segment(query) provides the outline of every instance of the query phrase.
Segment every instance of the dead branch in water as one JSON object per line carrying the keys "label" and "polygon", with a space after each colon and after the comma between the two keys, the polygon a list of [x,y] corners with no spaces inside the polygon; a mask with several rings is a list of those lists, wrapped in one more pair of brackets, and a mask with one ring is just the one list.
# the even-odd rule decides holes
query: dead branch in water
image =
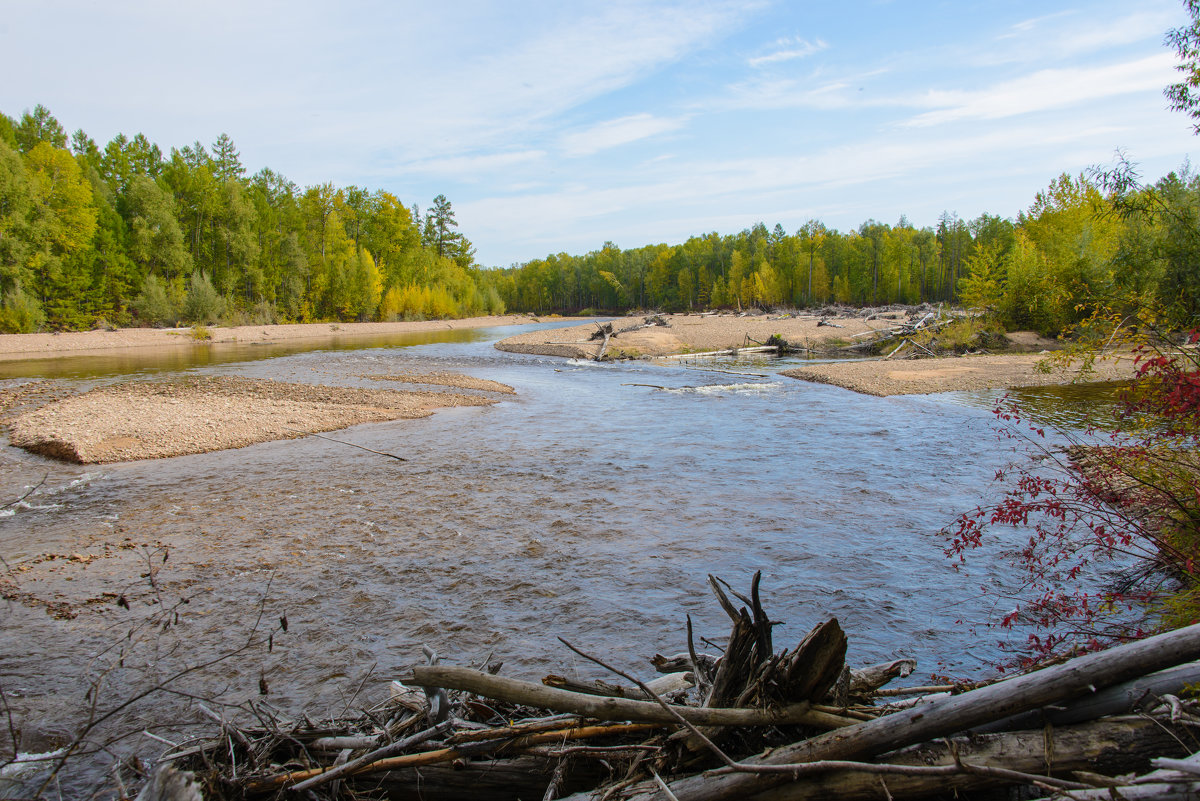
{"label": "dead branch in water", "polygon": [[340,440],[315,432],[306,432],[296,429],[288,429],[306,436],[312,436],[332,442],[352,447],[399,461],[408,461],[407,459],[391,453],[379,451],[356,444]]}

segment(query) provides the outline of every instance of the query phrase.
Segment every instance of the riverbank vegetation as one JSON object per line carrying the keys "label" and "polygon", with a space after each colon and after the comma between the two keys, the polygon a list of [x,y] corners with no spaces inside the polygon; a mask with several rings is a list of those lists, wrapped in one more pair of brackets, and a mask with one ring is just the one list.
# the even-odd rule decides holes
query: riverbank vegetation
{"label": "riverbank vegetation", "polygon": [[476,267],[472,243],[458,230],[451,202],[440,194],[422,217],[417,203],[407,206],[389,192],[323,184],[301,188],[268,168],[248,177],[233,141],[224,134],[209,148],[198,142],[166,154],[143,135],[119,135],[102,148],[80,129],[69,137],[47,108],[38,106],[18,120],[0,114],[0,332],[21,332],[132,325],[157,326],[190,323],[257,323],[445,318],[504,313],[503,305],[486,272]]}
{"label": "riverbank vegetation", "polygon": [[871,220],[850,231],[833,230],[814,220],[789,233],[780,224],[769,230],[763,223],[734,235],[710,233],[674,246],[662,244],[622,251],[610,243],[582,257],[559,253],[505,271],[496,284],[508,309],[539,312],[591,308],[619,312],[646,307],[678,311],[710,308],[809,307],[835,302],[859,305],[942,302],[994,309],[1006,327],[1056,335],[1085,318],[1098,298],[1155,299],[1180,320],[1190,320],[1199,310],[1195,265],[1200,258],[1200,243],[1179,233],[1200,223],[1200,179],[1186,167],[1134,192],[1143,205],[1159,205],[1166,213],[1120,215],[1134,197],[1106,181],[1106,173],[1057,177],[1013,220],[985,213],[970,221],[946,212],[933,227],[917,227],[902,217],[894,226]]}

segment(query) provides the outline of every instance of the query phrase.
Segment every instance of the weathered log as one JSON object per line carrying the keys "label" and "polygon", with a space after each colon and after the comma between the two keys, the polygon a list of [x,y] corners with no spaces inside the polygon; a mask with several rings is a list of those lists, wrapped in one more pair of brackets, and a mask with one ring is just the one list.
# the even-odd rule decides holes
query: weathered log
{"label": "weathered log", "polygon": [[[599,333],[603,336],[603,342],[596,356],[594,357],[596,361],[602,361],[609,346],[610,340],[615,335],[612,331],[612,325],[610,323],[600,329]],[[594,335],[592,338],[595,339]]]}
{"label": "weathered log", "polygon": [[775,346],[755,346],[757,347],[737,348],[731,348],[714,351],[664,355],[659,358],[666,359],[685,359],[699,357],[736,356],[741,353],[775,352],[779,349]]}
{"label": "weathered log", "polygon": [[[777,765],[831,759],[857,759],[874,757],[885,751],[957,733],[1000,718],[1096,692],[1098,688],[1112,685],[1200,657],[1200,623],[1082,657],[1045,669],[829,733],[771,751],[767,756],[743,761]],[[786,776],[742,773],[723,775],[704,774],[671,783],[671,791],[682,801],[720,801],[754,795],[786,781]],[[654,797],[659,790],[643,783],[641,793],[629,796],[644,801]]]}
{"label": "weathered log", "polygon": [[[492,675],[460,666],[414,666],[411,676],[403,679],[411,685],[468,691],[489,698],[562,712],[568,712],[599,720],[629,720],[676,724],[678,720],[656,703],[629,699],[584,695],[525,681]],[[673,707],[685,718],[696,725],[743,726],[801,724],[825,728],[846,724],[845,720],[811,710],[809,703],[800,703],[777,709],[748,709]]]}
{"label": "weathered log", "polygon": [[1146,702],[1165,694],[1179,694],[1185,686],[1200,683],[1200,662],[1190,662],[1115,685],[1083,698],[1066,703],[1054,709],[1036,710],[974,728],[978,733],[1032,728],[1046,724],[1065,725],[1107,716],[1129,713]]}
{"label": "weathered log", "polygon": [[[501,750],[518,753],[524,748],[549,743],[556,743],[648,731],[659,727],[655,724],[627,724],[618,726],[604,725],[578,727],[544,732],[513,738],[504,737],[479,743],[462,743],[454,746],[386,758],[362,766],[347,774],[354,776],[447,763]],[[284,787],[297,786],[313,779],[332,774],[336,769],[331,766],[290,772],[249,782],[245,789],[251,794],[269,792]]]}
{"label": "weathered log", "polygon": [[[1108,771],[1119,772],[1144,769],[1156,755],[1183,751],[1176,738],[1158,722],[1139,718],[1099,720],[1070,727],[954,737],[950,740],[918,745],[881,755],[876,762],[904,766],[954,765],[951,747],[966,764],[986,765],[1024,773],[1068,776],[1078,771]],[[898,799],[939,795],[997,785],[997,779],[965,772],[951,776],[927,776],[881,775],[852,770],[840,770],[804,777],[753,796],[756,801],[871,801],[889,796]],[[563,801],[585,801],[596,796],[583,791]]]}
{"label": "weathered log", "polygon": [[[1200,796],[1200,781],[1193,778],[1182,778],[1175,781],[1121,786],[1117,788],[1099,788],[1094,790],[1072,791],[1066,798],[1072,801],[1134,801],[1196,801]],[[1055,798],[1043,797],[1034,801],[1061,801],[1062,795]]]}
{"label": "weathered log", "polygon": [[[1125,772],[1144,769],[1152,757],[1165,752],[1178,753],[1183,750],[1175,737],[1155,721],[1140,719],[1112,719],[1059,729],[1043,729],[954,738],[950,741],[963,763],[1008,769],[1024,773],[1069,776],[1079,771]],[[853,799],[878,799],[881,795],[880,777],[852,771],[838,771],[776,788],[754,797],[756,801],[849,801]],[[999,785],[995,778],[965,773],[948,777],[886,776],[883,781],[893,798],[917,798],[935,793],[939,795]],[[915,746],[881,756],[878,762],[898,765],[954,765],[954,757],[944,741]],[[1072,798],[1082,791],[1071,791]]]}
{"label": "weathered log", "polygon": [[847,639],[835,617],[815,626],[791,654],[784,656],[778,690],[779,697],[794,701],[801,700],[817,701],[827,693],[837,680],[843,668],[847,649]]}
{"label": "weathered log", "polygon": [[893,678],[909,676],[917,665],[916,661],[911,659],[900,659],[889,662],[872,665],[859,669],[851,669],[849,693],[860,695],[870,693],[889,683]]}
{"label": "weathered log", "polygon": [[[651,663],[658,672],[666,674],[683,671],[692,671],[696,669],[691,655],[685,652],[669,656],[665,656],[658,654],[651,658]],[[696,654],[696,660],[699,664],[699,671],[711,674],[715,672],[718,662],[716,658],[707,654]]]}
{"label": "weathered log", "polygon": [[[339,776],[351,775],[394,755],[400,754],[409,748],[444,733],[450,726],[449,721],[443,721],[433,727],[414,734],[400,740],[375,749],[351,761],[345,761],[318,775],[305,780],[295,785],[297,792],[332,781]],[[345,756],[348,757],[349,751],[345,751]]]}
{"label": "weathered log", "polygon": [[[598,680],[587,682],[574,681],[562,676],[551,674],[542,678],[542,683],[547,686],[574,692],[592,695],[649,700],[653,700],[638,688],[628,688]],[[646,683],[647,687],[657,695],[667,695],[694,687],[692,672],[684,671],[666,674]]]}
{"label": "weathered log", "polygon": [[956,689],[956,685],[927,685],[922,686],[882,689],[875,691],[875,695],[883,697],[922,695],[928,695],[936,693],[947,693]]}
{"label": "weathered log", "polygon": [[[541,798],[553,778],[556,760],[537,757],[522,757],[511,759],[469,761],[452,765],[437,765],[396,770],[352,781],[353,787],[372,788],[378,787],[389,801],[458,801],[467,798],[477,801],[515,801]],[[559,794],[568,794],[592,787],[605,778],[607,771],[597,761],[572,759],[558,786]]]}

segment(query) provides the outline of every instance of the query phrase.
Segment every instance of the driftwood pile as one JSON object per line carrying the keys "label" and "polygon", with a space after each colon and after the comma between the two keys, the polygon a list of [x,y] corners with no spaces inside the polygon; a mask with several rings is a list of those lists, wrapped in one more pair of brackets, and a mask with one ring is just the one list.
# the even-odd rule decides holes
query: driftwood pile
{"label": "driftwood pile", "polygon": [[[776,651],[756,574],[747,597],[710,576],[712,590],[733,625],[718,657],[699,652],[688,620],[688,651],[651,660],[662,677],[643,682],[564,641],[565,646],[608,671],[606,680],[581,681],[550,675],[540,684],[498,675],[499,664],[476,669],[437,664],[436,654],[393,685],[392,698],[353,721],[283,723],[262,713],[255,731],[223,723],[220,736],[168,751],[140,800],[285,798],[352,799],[679,799],[683,801],[934,798],[1021,786],[1027,798],[1191,798],[1200,792],[1200,758],[1179,760],[1200,748],[1191,733],[1200,723],[1190,702],[1180,699],[1181,688],[1200,679],[1200,625],[1182,629],[1001,681],[977,685],[880,689],[894,678],[909,675],[916,664],[904,659],[856,671],[845,668],[846,638],[835,619],[820,623],[794,647]],[[1140,778],[1128,772],[1159,769]]]}
{"label": "driftwood pile", "polygon": [[612,338],[616,338],[619,334],[657,326],[669,327],[671,323],[665,318],[658,314],[647,316],[640,322],[614,331],[613,322],[597,323],[597,330],[591,334],[586,342],[602,341],[600,349],[592,359],[599,361],[603,361]]}

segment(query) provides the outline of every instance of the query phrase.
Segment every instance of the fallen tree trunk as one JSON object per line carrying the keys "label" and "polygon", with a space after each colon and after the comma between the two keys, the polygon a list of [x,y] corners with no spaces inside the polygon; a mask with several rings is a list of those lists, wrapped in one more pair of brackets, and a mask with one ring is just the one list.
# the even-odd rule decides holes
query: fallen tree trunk
{"label": "fallen tree trunk", "polygon": [[765,346],[747,347],[739,348],[737,347],[714,351],[676,354],[671,354],[659,357],[663,359],[683,359],[699,357],[736,356],[741,353],[755,353],[772,351],[779,351],[778,347],[774,345],[769,345]]}
{"label": "fallen tree trunk", "polygon": [[[1167,753],[1180,753],[1185,750],[1171,733],[1155,721],[1135,718],[1096,721],[1071,727],[955,737],[950,741],[962,762],[1032,774],[1069,775],[1076,771],[1115,773],[1145,769],[1152,757]],[[1000,784],[996,778],[964,772],[953,776],[932,777],[870,774],[859,771],[835,771],[784,785],[755,796],[756,801],[863,801],[884,797],[883,785],[893,798],[917,798],[928,795],[970,790]],[[898,765],[955,765],[951,750],[944,741],[914,746],[880,756],[877,762]]]}
{"label": "fallen tree trunk", "polygon": [[[950,735],[1004,717],[1095,692],[1099,688],[1200,658],[1200,624],[1119,646],[955,696],[842,729],[772,751],[768,756],[743,761],[752,764],[776,765],[817,761],[871,758],[891,749]],[[789,780],[786,775],[742,773],[719,775],[708,773],[675,781],[669,786],[679,801],[716,801],[753,796]],[[628,798],[648,801],[659,794],[656,784],[644,783]]]}
{"label": "fallen tree trunk", "polygon": [[[879,764],[914,767],[955,765],[954,751],[962,762],[1031,774],[1068,775],[1077,771],[1124,772],[1144,769],[1152,758],[1163,753],[1184,753],[1176,737],[1158,722],[1137,717],[1100,720],[1061,729],[1046,729],[955,737],[949,741],[919,744],[879,756]],[[833,770],[822,774],[808,775],[753,796],[758,801],[874,801],[881,798],[916,798],[998,785],[998,778],[965,772],[949,776],[885,775],[857,770]],[[586,801],[596,796],[584,791],[562,801]]]}
{"label": "fallen tree trunk", "polygon": [[1032,728],[1048,723],[1057,726],[1072,724],[1101,717],[1129,713],[1142,704],[1165,694],[1178,694],[1188,685],[1200,683],[1200,662],[1190,662],[1109,687],[1099,692],[1053,709],[1037,710],[978,727],[974,730],[981,733]]}
{"label": "fallen tree trunk", "polygon": [[[677,724],[677,718],[654,702],[589,695],[562,690],[535,683],[497,676],[461,666],[414,666],[412,676],[403,678],[404,683],[423,687],[462,690],[498,700],[580,715],[599,720],[628,720]],[[805,702],[774,709],[701,708],[681,706],[671,707],[695,725],[742,726],[801,724],[827,728],[857,724],[857,721],[815,711]]]}

